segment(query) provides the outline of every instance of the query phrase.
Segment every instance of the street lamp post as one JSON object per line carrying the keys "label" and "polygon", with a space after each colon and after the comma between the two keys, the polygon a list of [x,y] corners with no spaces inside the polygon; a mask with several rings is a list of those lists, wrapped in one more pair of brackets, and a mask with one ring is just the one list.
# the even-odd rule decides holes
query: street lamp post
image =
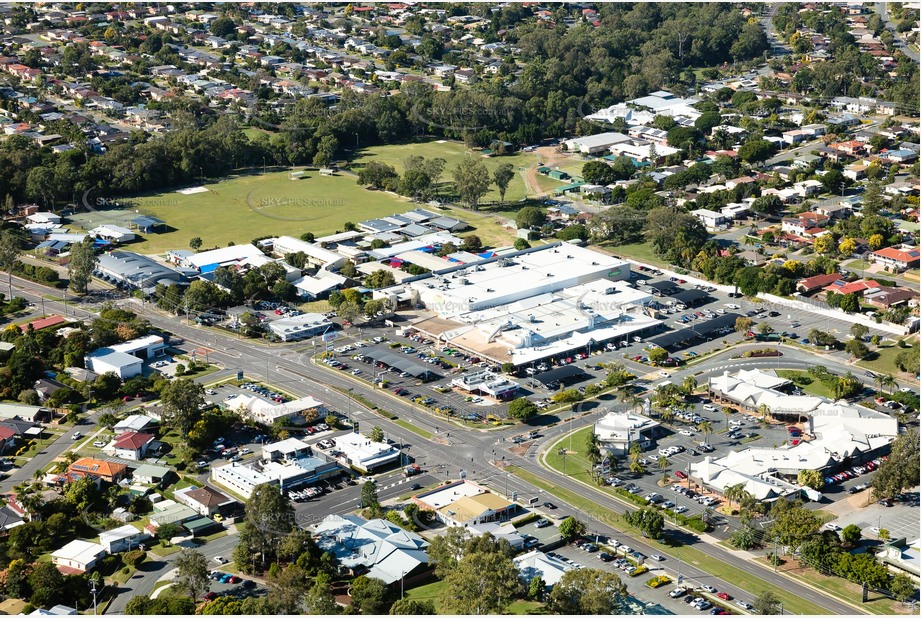
{"label": "street lamp post", "polygon": [[353,390],[353,388],[351,387],[347,389],[348,395],[347,419],[350,425],[353,425],[351,418],[350,412],[351,408],[351,398]]}

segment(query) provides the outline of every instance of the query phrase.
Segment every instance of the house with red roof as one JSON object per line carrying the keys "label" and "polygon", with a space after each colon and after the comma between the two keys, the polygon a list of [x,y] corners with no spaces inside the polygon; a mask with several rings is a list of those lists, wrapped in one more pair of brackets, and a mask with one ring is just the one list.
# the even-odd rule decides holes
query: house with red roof
{"label": "house with red roof", "polygon": [[88,457],[84,457],[70,464],[67,471],[69,477],[73,479],[87,477],[111,483],[116,483],[126,476],[128,469],[127,465]]}
{"label": "house with red roof", "polygon": [[21,330],[25,333],[29,325],[36,331],[58,325],[66,321],[64,317],[60,316],[48,316],[48,317],[35,320],[26,324],[20,325]]}
{"label": "house with red roof", "polygon": [[872,261],[877,263],[881,263],[889,267],[899,270],[904,270],[912,267],[917,268],[921,259],[921,251],[916,248],[909,248],[905,249],[894,247],[887,247],[870,253],[869,256]]}
{"label": "house with red roof", "polygon": [[154,434],[141,433],[129,431],[120,435],[102,450],[106,453],[118,458],[137,461],[145,458],[155,438]]}
{"label": "house with red roof", "polygon": [[840,280],[841,276],[838,272],[831,274],[823,274],[801,279],[797,282],[796,290],[802,294],[810,294],[818,291]]}
{"label": "house with red roof", "polygon": [[841,295],[848,294],[856,294],[861,297],[866,291],[879,289],[880,285],[876,281],[863,279],[851,282],[848,282],[842,279],[829,285],[824,288],[825,293],[834,292]]}

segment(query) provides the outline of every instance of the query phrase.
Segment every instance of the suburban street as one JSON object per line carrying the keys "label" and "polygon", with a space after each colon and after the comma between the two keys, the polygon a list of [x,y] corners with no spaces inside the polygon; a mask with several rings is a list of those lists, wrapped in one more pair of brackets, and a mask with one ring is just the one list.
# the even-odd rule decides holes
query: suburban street
{"label": "suburban street", "polygon": [[[378,425],[396,442],[410,445],[414,460],[426,463],[426,468],[455,479],[462,469],[473,480],[484,481],[498,492],[517,492],[519,496],[548,497],[540,490],[514,476],[503,474],[494,465],[504,457],[506,461],[589,500],[600,501],[614,513],[625,513],[629,507],[610,498],[603,497],[597,490],[539,465],[535,448],[522,457],[511,452],[511,438],[522,431],[521,426],[492,430],[471,430],[434,417],[383,389],[373,389],[349,375],[310,364],[307,359],[312,348],[304,344],[268,345],[251,340],[235,339],[212,329],[186,325],[184,319],[165,315],[135,301],[122,302],[137,309],[157,327],[166,330],[183,339],[185,348],[208,347],[211,361],[224,366],[224,370],[206,377],[203,381],[212,382],[242,370],[249,378],[264,380],[298,396],[313,395],[327,403],[330,408],[350,414],[363,428]],[[715,544],[714,538],[693,536],[681,531],[681,536],[692,546],[706,546],[705,550],[712,558],[753,574],[805,598],[813,599],[832,613],[849,614],[858,609],[753,563],[748,552],[729,551]],[[695,375],[701,383],[707,375],[742,366],[772,368],[779,367],[806,368],[815,364],[815,354],[787,348],[783,359],[729,360],[738,350],[713,356],[695,366],[674,372],[669,379],[679,382],[686,375]],[[372,403],[388,410],[433,435],[428,439],[371,412],[342,392],[350,388]],[[331,512],[350,513],[357,505],[357,500],[344,492],[337,495],[338,504],[299,505],[298,512],[311,521]],[[17,292],[34,302],[44,295],[47,312],[64,312],[63,304],[50,299],[47,287],[17,279]],[[597,411],[544,431],[542,444],[549,444],[562,435],[594,422],[602,411]],[[617,536],[612,527],[568,505],[561,504],[556,515],[573,514],[587,521],[591,529],[600,534]],[[168,567],[168,558],[161,567],[139,579],[132,589],[136,594],[146,594]],[[228,553],[233,544],[233,535],[204,546],[209,556]],[[702,566],[690,565],[681,573],[692,580],[714,581]],[[395,485],[381,493],[383,499],[399,495],[402,489],[392,474],[381,479],[380,486]],[[9,487],[32,476],[33,468],[24,468],[15,472],[3,485]],[[89,307],[68,303],[68,315],[85,319],[93,314]],[[57,455],[67,450],[72,441],[66,436],[51,446],[47,453]],[[832,371],[843,372],[850,368],[831,357],[823,363]],[[748,596],[752,593],[736,589],[728,582],[719,582],[716,587]],[[657,553],[651,546],[631,540],[644,553]]]}
{"label": "suburban street", "polygon": [[921,60],[921,55],[917,52],[913,51],[907,44],[901,34],[897,32],[895,23],[890,20],[887,4],[886,2],[875,2],[873,5],[873,10],[882,17],[888,30],[892,33],[896,41],[900,43],[899,47],[902,52],[913,61],[917,63]]}

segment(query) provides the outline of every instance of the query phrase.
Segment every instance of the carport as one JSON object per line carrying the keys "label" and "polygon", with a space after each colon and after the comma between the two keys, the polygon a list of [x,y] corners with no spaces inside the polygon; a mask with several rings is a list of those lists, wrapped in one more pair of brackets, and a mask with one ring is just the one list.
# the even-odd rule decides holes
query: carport
{"label": "carport", "polygon": [[698,332],[705,339],[717,331],[724,328],[730,328],[734,329],[736,320],[741,316],[735,313],[729,313],[705,322],[699,326],[695,325],[694,330]]}
{"label": "carport", "polygon": [[667,281],[662,281],[660,282],[656,282],[648,283],[647,286],[661,295],[670,295],[680,290],[673,282]]}
{"label": "carport", "polygon": [[429,369],[402,356],[387,351],[379,350],[370,350],[366,352],[362,352],[363,355],[373,360],[407,373],[416,378],[423,378],[432,373]]}
{"label": "carport", "polygon": [[699,338],[698,333],[689,328],[685,328],[666,333],[657,337],[650,339],[650,343],[654,344],[670,352],[676,351],[686,347],[688,343]]}
{"label": "carport", "polygon": [[712,301],[713,299],[709,294],[701,290],[695,289],[688,290],[683,290],[671,296],[676,302],[681,303],[689,307],[695,307]]}
{"label": "carport", "polygon": [[580,367],[573,364],[569,364],[543,372],[536,374],[533,378],[542,383],[545,387],[551,384],[562,383],[567,380],[576,381],[580,381],[590,376]]}

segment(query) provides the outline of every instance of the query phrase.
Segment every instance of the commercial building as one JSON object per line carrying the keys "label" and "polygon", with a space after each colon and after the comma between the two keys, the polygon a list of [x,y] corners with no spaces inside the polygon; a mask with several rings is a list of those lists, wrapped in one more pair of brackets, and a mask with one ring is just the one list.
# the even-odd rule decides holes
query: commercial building
{"label": "commercial building", "polygon": [[156,335],[150,335],[126,342],[95,350],[85,357],[85,363],[88,369],[100,375],[111,372],[124,379],[142,374],[143,361],[152,359],[163,352],[166,346],[164,339]]}
{"label": "commercial building", "polygon": [[317,244],[310,243],[288,236],[282,236],[273,240],[272,250],[278,257],[284,257],[288,254],[301,252],[305,254],[307,264],[327,270],[336,270],[346,262],[346,258],[338,253],[324,248]]}
{"label": "commercial building", "polygon": [[822,496],[819,492],[797,485],[797,476],[801,470],[817,470],[827,475],[887,453],[893,440],[898,436],[898,421],[888,415],[857,405],[829,401],[819,397],[786,394],[780,389],[789,388],[790,381],[759,370],[743,370],[731,375],[727,372],[708,381],[708,388],[714,401],[731,402],[750,410],[767,409],[772,416],[784,418],[791,422],[804,421],[804,439],[795,445],[784,445],[777,448],[751,448],[732,452],[721,458],[706,457],[689,468],[691,478],[709,488],[722,492],[728,487],[741,483],[752,496],[760,500],[803,496],[815,500]]}
{"label": "commercial building", "polygon": [[63,574],[73,574],[84,573],[93,568],[100,559],[106,555],[106,549],[100,544],[77,539],[72,541],[51,554],[52,562]]}
{"label": "commercial building", "polygon": [[254,395],[241,395],[221,403],[224,407],[238,412],[246,419],[269,426],[279,420],[283,420],[292,424],[304,424],[307,418],[325,414],[325,404],[309,396],[281,404],[266,400]]}
{"label": "commercial building", "polygon": [[194,268],[204,273],[213,271],[222,266],[236,266],[249,260],[257,260],[256,267],[271,260],[260,249],[250,243],[219,248],[190,255],[184,258],[183,263],[189,267]]}
{"label": "commercial building", "polygon": [[605,343],[645,331],[654,332],[660,324],[646,314],[646,306],[651,300],[650,296],[631,287],[627,281],[630,276],[629,263],[567,242],[514,252],[373,292],[376,299],[387,298],[396,306],[424,307],[435,315],[412,324],[414,328],[450,347],[457,347],[498,364],[509,362],[519,366],[576,351],[590,352]]}
{"label": "commercial building", "polygon": [[183,274],[164,265],[148,257],[133,253],[121,251],[108,252],[98,256],[94,275],[106,281],[124,286],[128,289],[138,289],[147,294],[153,293],[157,284],[170,285],[185,283],[185,278]]}
{"label": "commercial building", "polygon": [[150,535],[146,532],[141,530],[129,524],[123,526],[101,532],[99,536],[100,541],[99,544],[104,548],[107,553],[111,554],[138,548],[140,544],[144,543],[150,539]]}
{"label": "commercial building", "polygon": [[342,471],[336,462],[319,456],[305,455],[292,460],[272,461],[260,461],[243,463],[235,463],[213,468],[211,474],[212,481],[248,499],[257,485],[266,483],[276,485],[283,491],[312,484],[339,475]]}
{"label": "commercial building", "polygon": [[533,578],[540,578],[547,588],[551,588],[560,581],[563,575],[574,567],[561,559],[536,550],[531,551],[517,556],[512,561],[519,570],[519,578],[528,585]]}
{"label": "commercial building", "polygon": [[619,143],[632,141],[629,136],[618,132],[606,132],[602,133],[565,140],[564,144],[568,152],[575,152],[585,155],[596,155],[602,153],[607,153],[612,146]]}
{"label": "commercial building", "polygon": [[320,549],[336,557],[338,564],[355,575],[360,574],[379,579],[389,585],[397,582],[414,583],[416,579],[427,574],[429,570],[429,561],[426,551],[429,543],[416,533],[408,531],[388,521],[381,519],[366,520],[356,515],[329,515],[315,528],[314,537]]}
{"label": "commercial building", "polygon": [[652,444],[661,427],[659,423],[647,417],[618,411],[610,411],[595,423],[594,432],[600,442],[601,449],[615,456],[623,456],[627,454],[633,444],[638,444],[642,450],[648,449]]}
{"label": "commercial building", "polygon": [[455,388],[470,393],[476,393],[490,396],[499,399],[510,399],[519,388],[517,383],[487,370],[463,375],[452,380],[451,385]]}
{"label": "commercial building", "polygon": [[104,240],[116,243],[121,243],[133,241],[136,237],[133,231],[118,225],[106,224],[97,227],[89,231],[89,234],[100,240]]}
{"label": "commercial building", "polygon": [[263,459],[267,461],[291,460],[295,460],[301,457],[312,455],[311,447],[306,443],[299,439],[295,438],[289,438],[284,440],[263,446],[262,453]]}
{"label": "commercial building", "polygon": [[496,522],[506,520],[517,511],[517,505],[475,483],[465,480],[461,480],[415,496],[413,500],[421,509],[433,512],[437,519],[448,526],[468,526],[481,524],[487,522]]}
{"label": "commercial building", "polygon": [[306,313],[296,316],[283,318],[269,322],[268,327],[271,333],[283,341],[293,341],[319,335],[330,329],[333,325],[332,321],[321,313]]}
{"label": "commercial building", "polygon": [[336,447],[342,454],[341,459],[345,464],[364,472],[372,470],[394,462],[400,457],[400,450],[389,444],[382,442],[375,442],[363,435],[356,433],[350,433],[335,437]]}

